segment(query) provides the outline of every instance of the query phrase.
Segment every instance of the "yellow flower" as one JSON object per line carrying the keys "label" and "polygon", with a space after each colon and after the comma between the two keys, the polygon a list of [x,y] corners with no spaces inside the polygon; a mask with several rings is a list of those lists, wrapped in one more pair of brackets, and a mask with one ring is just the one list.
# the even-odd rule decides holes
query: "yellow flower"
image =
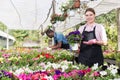
{"label": "yellow flower", "polygon": [[16,61],[20,60],[16,57],[12,57],[7,60],[18,60]]}
{"label": "yellow flower", "polygon": [[3,63],[4,58],[0,58],[0,63]]}

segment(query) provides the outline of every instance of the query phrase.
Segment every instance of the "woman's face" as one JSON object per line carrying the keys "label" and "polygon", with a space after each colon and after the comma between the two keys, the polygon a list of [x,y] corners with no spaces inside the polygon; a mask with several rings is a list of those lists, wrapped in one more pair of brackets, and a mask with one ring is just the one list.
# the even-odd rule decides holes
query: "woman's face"
{"label": "woman's face", "polygon": [[85,14],[86,19],[87,23],[91,23],[94,22],[95,18],[95,14],[93,12],[89,11],[88,10]]}

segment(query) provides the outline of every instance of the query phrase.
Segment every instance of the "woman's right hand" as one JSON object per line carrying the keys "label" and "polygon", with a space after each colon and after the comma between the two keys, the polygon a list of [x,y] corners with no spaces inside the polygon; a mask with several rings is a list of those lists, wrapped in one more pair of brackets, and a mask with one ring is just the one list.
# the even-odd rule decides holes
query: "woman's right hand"
{"label": "woman's right hand", "polygon": [[96,41],[96,39],[92,39],[88,41],[83,41],[83,43],[89,45],[96,44],[97,39]]}

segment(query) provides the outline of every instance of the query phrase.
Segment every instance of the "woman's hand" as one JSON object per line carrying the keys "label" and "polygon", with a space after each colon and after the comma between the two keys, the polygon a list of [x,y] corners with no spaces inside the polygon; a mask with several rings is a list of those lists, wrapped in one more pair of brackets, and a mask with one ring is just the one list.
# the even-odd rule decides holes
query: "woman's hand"
{"label": "woman's hand", "polygon": [[96,39],[92,39],[88,41],[83,41],[83,43],[89,45],[96,44],[97,40]]}

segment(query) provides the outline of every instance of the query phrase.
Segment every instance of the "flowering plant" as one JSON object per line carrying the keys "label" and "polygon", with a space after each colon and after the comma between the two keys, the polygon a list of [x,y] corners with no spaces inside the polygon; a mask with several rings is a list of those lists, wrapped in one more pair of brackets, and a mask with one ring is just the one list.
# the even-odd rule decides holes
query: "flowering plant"
{"label": "flowering plant", "polygon": [[67,15],[68,17],[67,12],[62,13],[64,14],[53,14],[51,17],[51,23],[53,24],[57,22],[58,21],[64,21],[67,17]]}
{"label": "flowering plant", "polygon": [[69,44],[80,43],[82,39],[82,36],[80,32],[78,31],[73,31],[69,33],[66,37],[69,43]]}

